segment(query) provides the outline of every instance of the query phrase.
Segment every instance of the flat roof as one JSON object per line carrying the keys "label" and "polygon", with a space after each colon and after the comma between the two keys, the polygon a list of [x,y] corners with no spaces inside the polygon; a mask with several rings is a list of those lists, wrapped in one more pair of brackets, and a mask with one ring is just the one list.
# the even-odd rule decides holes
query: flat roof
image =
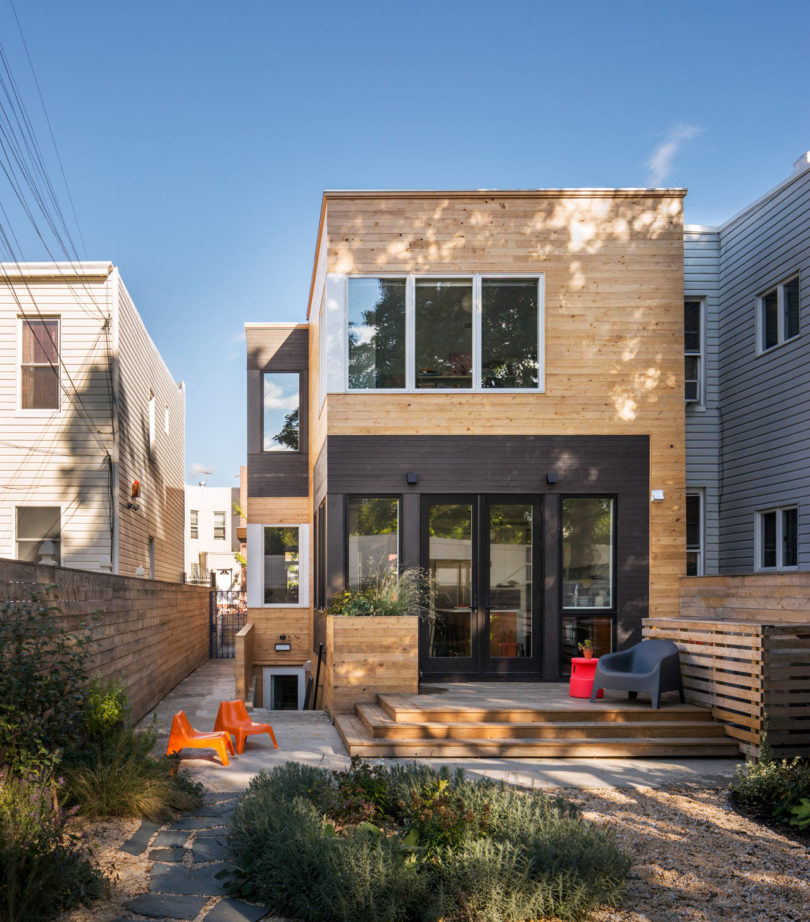
{"label": "flat roof", "polygon": [[323,199],[332,198],[476,198],[481,199],[531,197],[541,198],[564,197],[658,197],[664,195],[672,195],[683,197],[687,194],[687,189],[679,187],[651,188],[642,187],[638,188],[549,188],[527,189],[437,189],[433,190],[419,189],[410,190],[402,189],[342,189],[324,190]]}

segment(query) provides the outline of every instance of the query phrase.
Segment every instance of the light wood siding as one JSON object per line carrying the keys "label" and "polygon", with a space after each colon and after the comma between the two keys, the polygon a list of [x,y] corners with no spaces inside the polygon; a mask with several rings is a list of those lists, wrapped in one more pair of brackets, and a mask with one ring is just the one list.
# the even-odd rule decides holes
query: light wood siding
{"label": "light wood siding", "polygon": [[704,498],[704,523],[703,546],[704,572],[708,574],[719,572],[719,507],[721,487],[720,478],[720,453],[722,418],[720,408],[719,360],[718,355],[720,331],[719,316],[719,233],[713,229],[686,227],[684,235],[684,297],[692,299],[701,299],[703,303],[703,403],[686,405],[686,445],[687,489],[702,489]]}
{"label": "light wood siding", "polygon": [[[538,272],[545,273],[545,394],[328,394],[326,401],[328,435],[453,435],[560,435],[650,435],[650,486],[664,490],[666,500],[651,507],[651,614],[671,615],[677,611],[679,578],[684,570],[684,539],[683,256],[682,196],[678,191],[657,193],[548,191],[540,193],[480,194],[327,194],[327,256],[329,273],[413,272],[417,273]],[[319,455],[311,445],[311,461]]]}
{"label": "light wood siding", "polygon": [[[133,575],[139,565],[149,574],[149,536],[155,539],[155,577],[160,580],[181,581],[184,568],[184,467],[185,389],[175,382],[151,339],[133,303],[119,278],[118,343],[119,381],[118,402],[120,426],[119,467],[119,511],[120,517],[118,567],[122,575]],[[154,456],[149,453],[149,394],[154,393],[156,404]],[[140,481],[142,490],[138,511],[127,509],[133,479]],[[170,414],[170,433],[165,435],[163,421],[166,405]]]}
{"label": "light wood siding", "polygon": [[[750,572],[754,567],[755,511],[774,506],[799,504],[799,568],[810,570],[810,402],[807,397],[810,380],[810,170],[796,175],[721,228],[721,314],[720,371],[722,383],[723,434],[723,494],[721,508],[721,572],[730,574]],[[763,354],[757,354],[757,295],[800,272],[800,336]]]}
{"label": "light wood siding", "polygon": [[[16,506],[61,506],[62,563],[69,567],[97,570],[102,557],[111,557],[111,531],[115,508],[109,459],[114,451],[109,354],[112,332],[106,320],[112,313],[112,290],[108,276],[112,268],[108,263],[91,263],[78,268],[60,264],[22,266],[26,276],[22,279],[16,266],[0,265],[0,557],[16,558]],[[57,412],[19,410],[19,319],[24,314],[34,320],[40,316],[60,318],[61,406]]]}

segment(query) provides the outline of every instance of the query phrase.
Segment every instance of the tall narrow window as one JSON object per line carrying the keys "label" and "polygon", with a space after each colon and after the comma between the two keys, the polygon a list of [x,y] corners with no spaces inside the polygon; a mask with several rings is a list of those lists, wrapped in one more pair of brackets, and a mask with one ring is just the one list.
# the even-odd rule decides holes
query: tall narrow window
{"label": "tall narrow window", "polygon": [[150,457],[154,457],[156,442],[156,421],[155,417],[156,411],[156,402],[154,394],[150,391],[148,406],[148,448]]}
{"label": "tall narrow window", "polygon": [[482,388],[536,389],[538,385],[538,279],[484,279],[482,281],[481,384]]}
{"label": "tall narrow window", "polygon": [[562,500],[562,548],[563,608],[597,608],[612,607],[613,600],[613,499],[596,497],[569,497]]}
{"label": "tall narrow window", "polygon": [[263,451],[299,451],[299,373],[276,372],[263,374]]}
{"label": "tall narrow window", "polygon": [[23,320],[21,326],[20,409],[60,409],[59,386],[60,381],[59,360],[59,318]]}
{"label": "tall narrow window", "polygon": [[698,300],[685,300],[684,305],[685,398],[687,402],[701,402],[702,368],[702,302]]}
{"label": "tall narrow window", "polygon": [[198,539],[199,535],[198,533],[199,521],[199,514],[198,510],[190,510],[190,539]]}
{"label": "tall narrow window", "polygon": [[215,540],[225,540],[226,536],[226,513],[223,511],[215,511],[213,514],[213,536]]}
{"label": "tall narrow window", "polygon": [[767,350],[797,336],[800,332],[799,275],[774,287],[759,297],[759,320],[760,338],[759,347],[761,351]]}
{"label": "tall narrow window", "polygon": [[264,530],[264,559],[263,576],[264,604],[286,604],[297,605],[299,601],[299,528],[293,527],[266,526]]}
{"label": "tall narrow window", "polygon": [[434,279],[415,279],[415,341],[416,387],[422,389],[470,389],[473,385],[472,361],[473,347],[473,293],[471,279],[438,280]]}
{"label": "tall narrow window", "polygon": [[169,436],[170,430],[170,412],[167,404],[164,409],[164,433]]}
{"label": "tall narrow window", "polygon": [[397,569],[399,556],[398,540],[399,528],[399,500],[395,498],[367,498],[351,497],[348,503],[348,588],[358,589],[380,578],[385,572]]}
{"label": "tall narrow window", "polygon": [[696,492],[686,494],[686,576],[692,576],[703,575],[702,524],[702,493]]}
{"label": "tall narrow window", "polygon": [[59,564],[61,560],[61,509],[57,507],[16,507],[16,551],[18,560],[38,563],[42,562]]}
{"label": "tall narrow window", "polygon": [[149,579],[155,579],[155,541],[154,537],[149,537],[148,540]]}
{"label": "tall narrow window", "polygon": [[406,349],[406,279],[348,279],[348,377],[349,389],[388,389],[405,387]]}
{"label": "tall narrow window", "polygon": [[758,569],[790,569],[798,567],[798,511],[796,507],[770,510],[757,513],[756,555]]}

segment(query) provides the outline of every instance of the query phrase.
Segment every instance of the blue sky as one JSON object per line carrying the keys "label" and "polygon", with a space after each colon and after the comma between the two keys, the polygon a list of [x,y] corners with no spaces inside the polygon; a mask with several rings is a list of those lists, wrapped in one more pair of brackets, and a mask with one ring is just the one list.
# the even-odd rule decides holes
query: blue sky
{"label": "blue sky", "polygon": [[[810,101],[806,73],[810,7],[806,2],[581,2],[574,4],[535,2],[284,3],[190,0],[15,0],[17,9],[75,204],[86,256],[116,263],[174,377],[187,382],[187,472],[195,464],[214,469],[208,484],[234,485],[246,446],[243,322],[304,319],[323,188],[499,188],[668,185],[687,187],[686,222],[717,224],[789,175],[794,159],[810,147]],[[35,126],[64,208],[69,207],[9,0],[0,0],[0,40]],[[20,213],[8,208],[24,259],[41,259],[47,254]],[[8,190],[0,183],[0,201],[8,202]]]}

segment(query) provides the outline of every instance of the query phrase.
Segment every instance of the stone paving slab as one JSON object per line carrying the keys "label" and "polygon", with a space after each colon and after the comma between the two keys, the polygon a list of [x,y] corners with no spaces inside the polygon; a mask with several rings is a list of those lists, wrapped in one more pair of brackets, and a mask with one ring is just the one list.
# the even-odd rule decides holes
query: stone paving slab
{"label": "stone paving slab", "polygon": [[225,825],[226,820],[222,817],[202,816],[192,814],[183,816],[168,827],[171,830],[194,830],[204,828],[210,828]]}
{"label": "stone paving slab", "polygon": [[204,916],[204,922],[258,922],[267,915],[267,910],[263,907],[248,904],[238,900],[227,898],[222,900]]}
{"label": "stone paving slab", "polygon": [[155,848],[151,849],[148,856],[149,860],[159,862],[166,862],[177,863],[182,862],[183,857],[187,850],[182,847],[168,847],[164,848]]}
{"label": "stone paving slab", "polygon": [[152,844],[154,848],[183,846],[188,838],[190,831],[186,830],[177,831],[170,828],[160,831]]}
{"label": "stone paving slab", "polygon": [[206,897],[224,895],[223,883],[214,876],[222,870],[232,868],[232,864],[228,862],[218,862],[218,863],[192,869],[177,865],[157,863],[153,864],[149,887],[151,893],[177,894],[192,894]]}
{"label": "stone paving slab", "polygon": [[145,851],[153,835],[161,828],[160,824],[147,820],[143,820],[141,824],[134,834],[120,848],[120,850],[132,855],[140,855]]}
{"label": "stone paving slab", "polygon": [[143,894],[126,904],[126,908],[134,912],[147,917],[162,919],[166,918],[184,920],[194,920],[208,901],[207,897],[167,894]]}
{"label": "stone paving slab", "polygon": [[228,825],[214,828],[204,829],[195,831],[195,842],[201,838],[220,838],[224,839],[229,835],[232,830],[232,826]]}
{"label": "stone paving slab", "polygon": [[203,838],[194,842],[192,848],[193,859],[194,863],[215,861],[232,858],[232,851],[224,836],[221,838]]}

